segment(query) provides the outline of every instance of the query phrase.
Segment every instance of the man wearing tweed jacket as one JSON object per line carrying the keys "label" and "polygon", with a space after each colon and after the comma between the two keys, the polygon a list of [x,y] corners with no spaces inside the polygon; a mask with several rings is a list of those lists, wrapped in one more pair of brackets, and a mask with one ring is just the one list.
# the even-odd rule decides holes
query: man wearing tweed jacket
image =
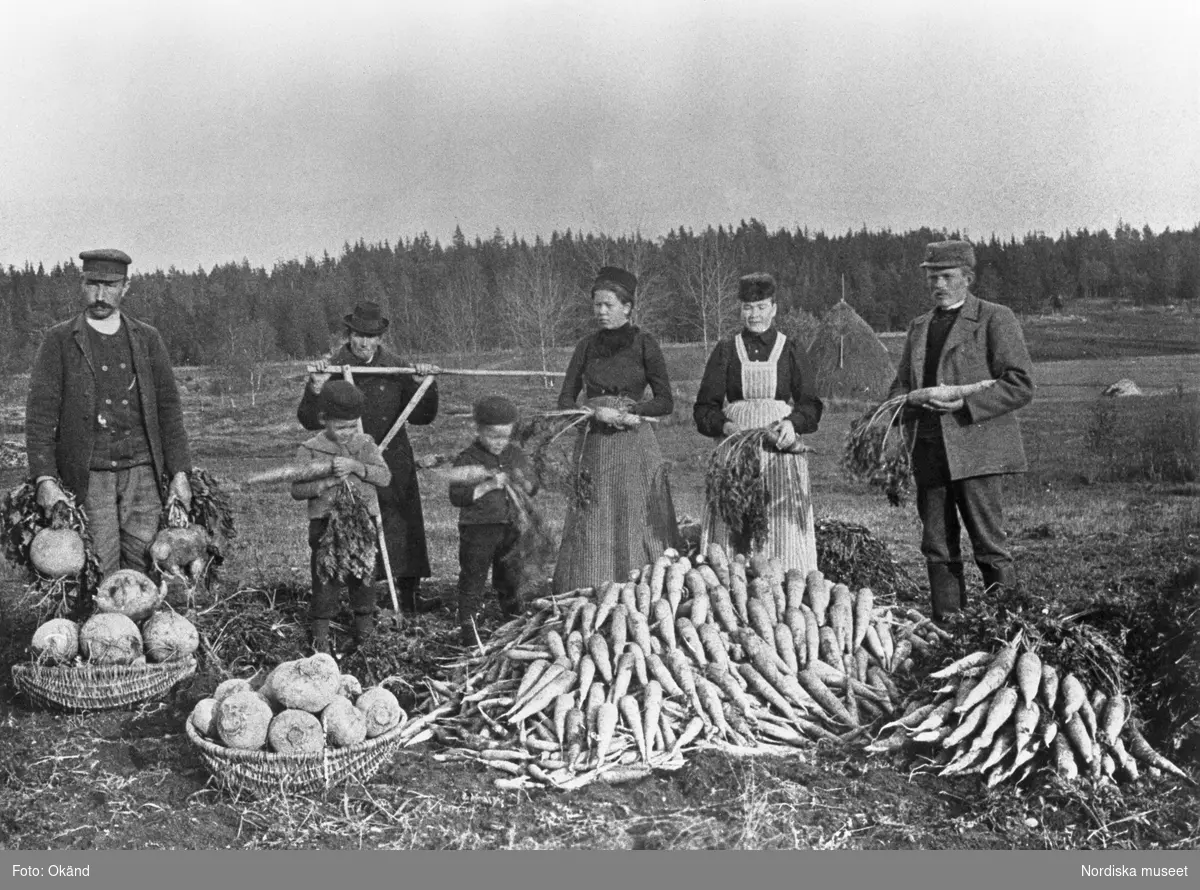
{"label": "man wearing tweed jacket", "polygon": [[[966,527],[985,588],[1016,586],[1016,568],[1003,531],[1002,476],[1028,469],[1016,412],[1033,398],[1032,365],[1017,318],[1008,307],[976,298],[969,290],[975,280],[973,247],[965,241],[942,241],[928,245],[922,266],[935,308],[912,321],[889,396],[908,395],[905,422],[916,428],[913,465],[918,511],[923,523],[921,550],[927,565],[934,619],[942,623],[967,604],[960,540],[962,524]],[[994,383],[963,398],[947,400],[931,387],[989,381]]]}

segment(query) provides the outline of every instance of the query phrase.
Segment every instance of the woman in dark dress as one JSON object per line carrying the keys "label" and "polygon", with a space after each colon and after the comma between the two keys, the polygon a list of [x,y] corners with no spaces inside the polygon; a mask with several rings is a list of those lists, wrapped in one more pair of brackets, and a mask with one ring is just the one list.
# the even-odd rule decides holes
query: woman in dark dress
{"label": "woman in dark dress", "polygon": [[574,408],[581,391],[594,412],[575,448],[576,467],[586,481],[587,502],[573,503],[567,515],[552,587],[558,592],[597,586],[608,580],[624,581],[632,571],[654,561],[666,548],[680,546],[680,537],[665,466],[654,431],[642,418],[671,415],[674,400],[662,351],[654,338],[631,323],[637,280],[633,274],[615,267],[601,268],[591,289],[593,309],[600,330],[577,342],[558,401],[559,409]]}
{"label": "woman in dark dress", "polygon": [[[325,369],[331,364],[358,367],[414,367],[418,373],[405,375],[361,374],[353,379],[367,399],[362,417],[363,431],[380,443],[412,399],[425,376],[438,373],[438,367],[422,363],[408,363],[380,345],[389,323],[375,302],[358,303],[351,315],[344,316],[347,342],[330,358],[315,363],[296,414],[305,429],[316,430],[322,427],[318,414],[318,395],[330,375]],[[392,474],[391,485],[377,490],[389,560],[403,612],[428,611],[439,606],[439,602],[418,597],[420,579],[431,576],[415,460],[406,429],[402,427],[383,454]],[[438,412],[438,393],[435,381],[422,396],[405,424],[429,425]]]}
{"label": "woman in dark dress", "polygon": [[[779,557],[785,569],[794,569],[806,574],[817,567],[814,522],[807,461],[799,436],[817,431],[824,405],[814,392],[815,378],[803,348],[774,327],[776,283],[771,275],[758,273],[741,277],[738,287],[744,330],[718,343],[708,360],[692,414],[699,432],[718,441],[743,430],[768,428],[773,443],[762,450],[761,464],[769,495],[769,531],[762,555]],[[722,520],[716,505],[708,504],[702,526],[702,546],[714,541],[731,552],[755,555],[746,540],[737,540]]]}

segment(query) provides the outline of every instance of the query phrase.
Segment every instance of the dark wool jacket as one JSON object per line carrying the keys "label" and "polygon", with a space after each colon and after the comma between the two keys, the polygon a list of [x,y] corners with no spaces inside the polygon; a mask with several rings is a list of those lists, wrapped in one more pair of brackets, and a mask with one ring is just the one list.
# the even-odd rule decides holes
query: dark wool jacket
{"label": "dark wool jacket", "polygon": [[[943,346],[937,372],[937,385],[966,384],[994,378],[997,383],[966,398],[962,410],[939,415],[951,479],[960,479],[983,475],[1024,472],[1027,468],[1019,422],[1014,413],[1033,399],[1032,363],[1017,319],[1009,308],[968,294]],[[889,391],[889,398],[922,388],[929,325],[934,315],[932,310],[916,318],[910,325],[898,371]]]}
{"label": "dark wool jacket", "polygon": [[[78,500],[86,498],[94,440],[94,420],[96,412],[96,381],[85,314],[78,315],[49,329],[38,351],[31,374],[26,410],[26,444],[30,478],[59,475]],[[191,470],[191,461],[177,386],[166,347],[157,329],[122,312],[122,329],[128,333],[147,436],[150,444],[153,465],[157,478]]]}
{"label": "dark wool jacket", "polygon": [[[568,365],[558,401],[559,409],[573,409],[582,390],[588,400],[601,396],[623,397],[633,402],[628,412],[644,416],[664,416],[672,414],[674,402],[665,359],[656,340],[649,334],[630,324],[614,330],[600,330],[579,340]],[[647,386],[651,391],[651,398],[643,399]]]}
{"label": "dark wool jacket", "polygon": [[[516,508],[507,492],[500,489],[490,491],[474,499],[475,484],[451,483],[449,487],[449,495],[452,506],[460,508],[459,525],[498,524],[511,524],[517,521]],[[453,463],[455,467],[479,465],[493,472],[520,470],[526,481],[525,492],[532,495],[536,490],[528,458],[518,446],[510,444],[497,457],[486,449],[476,440],[469,447],[459,454]],[[511,478],[509,484],[517,484]]]}

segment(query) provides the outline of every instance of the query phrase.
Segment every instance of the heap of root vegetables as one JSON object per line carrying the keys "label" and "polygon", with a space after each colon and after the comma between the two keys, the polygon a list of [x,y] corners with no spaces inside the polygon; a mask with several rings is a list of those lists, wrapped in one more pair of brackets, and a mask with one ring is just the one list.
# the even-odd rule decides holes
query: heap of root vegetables
{"label": "heap of root vegetables", "polygon": [[682,766],[687,752],[713,746],[735,755],[788,754],[821,741],[838,743],[862,736],[870,722],[892,715],[901,699],[893,675],[914,669],[913,653],[930,649],[940,634],[925,618],[878,603],[869,588],[856,592],[817,573],[784,572],[776,559],[728,557],[713,545],[694,562],[671,549],[628,579],[539,601],[451,667],[450,682],[430,684],[446,715],[434,724],[435,737],[447,748],[437,758],[475,760],[506,773],[495,782],[501,788],[544,786],[572,789],[597,781],[625,781]]}
{"label": "heap of root vegetables", "polygon": [[443,747],[435,759],[476,761],[506,774],[494,780],[497,788],[578,788],[593,782],[621,783],[680,768],[695,749],[714,748],[735,756],[780,755],[799,757],[813,744],[866,745],[867,752],[898,755],[940,775],[978,774],[989,787],[1057,774],[1065,779],[1134,780],[1144,771],[1193,780],[1148,744],[1138,728],[1135,705],[1121,687],[1124,670],[1119,654],[1095,629],[1024,604],[1000,601],[951,634],[914,611],[878,602],[869,587],[856,592],[817,573],[783,572],[777,560],[726,556],[719,546],[691,559],[671,550],[627,579],[540,600],[451,665],[447,681],[430,680],[433,735]]}
{"label": "heap of root vegetables", "polygon": [[989,788],[1005,783],[1037,782],[1052,774],[1065,781],[1089,781],[1095,784],[1136,782],[1144,769],[1152,775],[1167,774],[1195,784],[1190,776],[1149,744],[1138,726],[1135,703],[1122,687],[1126,670],[1121,655],[1098,631],[1067,616],[1056,616],[1030,602],[1009,602],[1023,598],[1001,592],[974,622],[964,624],[962,638],[942,653],[946,657],[968,650],[943,667],[928,674],[929,683],[910,698],[903,716],[885,725],[868,750],[880,753],[898,751],[920,762],[917,769],[943,776],[977,774]]}

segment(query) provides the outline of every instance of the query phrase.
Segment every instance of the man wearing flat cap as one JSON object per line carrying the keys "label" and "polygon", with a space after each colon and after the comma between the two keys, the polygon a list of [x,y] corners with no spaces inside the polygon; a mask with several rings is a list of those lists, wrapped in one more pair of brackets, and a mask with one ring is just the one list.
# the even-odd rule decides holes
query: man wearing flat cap
{"label": "man wearing flat cap", "polygon": [[174,495],[186,509],[190,504],[190,457],[177,386],[164,342],[158,330],[120,311],[129,287],[128,270],[132,259],[121,250],[103,249],[81,252],[84,312],[49,329],[39,349],[32,370],[26,409],[26,440],[30,473],[37,486],[37,501],[47,513],[70,492],[85,509],[101,571],[104,577],[121,568],[147,570],[148,548],[157,532],[165,496]]}
{"label": "man wearing flat cap", "polygon": [[[346,343],[332,356],[315,362],[297,411],[298,420],[307,430],[321,429],[319,395],[329,376],[329,365],[357,368],[414,367],[416,374],[361,373],[353,379],[366,398],[361,419],[364,432],[378,443],[384,439],[399,416],[413,400],[424,378],[440,371],[434,364],[406,362],[381,344],[390,323],[376,302],[360,302],[344,319]],[[404,426],[387,446],[383,456],[392,474],[391,483],[377,491],[390,567],[396,583],[403,612],[428,611],[441,605],[437,599],[419,598],[420,580],[431,576],[419,485],[413,451]],[[438,413],[438,391],[436,381],[424,392],[405,424],[432,424]]]}
{"label": "man wearing flat cap", "polygon": [[[907,395],[906,423],[915,434],[913,465],[918,511],[923,523],[921,550],[926,560],[934,620],[944,622],[968,604],[960,543],[962,525],[966,527],[985,590],[1017,586],[1016,568],[1003,531],[1002,476],[1028,469],[1016,412],[1033,398],[1032,363],[1018,322],[1011,309],[973,296],[975,257],[971,244],[957,239],[928,244],[922,266],[934,308],[912,321],[889,396]],[[940,387],[977,384],[975,391],[962,395]]]}

